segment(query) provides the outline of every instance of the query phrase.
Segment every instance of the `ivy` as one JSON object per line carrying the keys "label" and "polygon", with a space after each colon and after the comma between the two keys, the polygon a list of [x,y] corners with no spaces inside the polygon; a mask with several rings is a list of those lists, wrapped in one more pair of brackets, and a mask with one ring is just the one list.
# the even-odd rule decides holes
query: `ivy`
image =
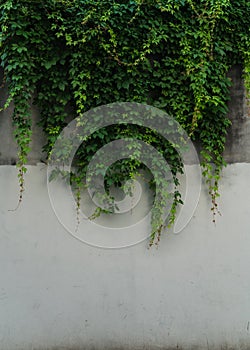
{"label": "ivy", "polygon": [[[219,211],[217,205],[221,170],[225,163],[223,156],[227,131],[230,124],[227,114],[227,104],[231,82],[227,75],[229,68],[237,63],[242,65],[246,88],[250,92],[250,2],[246,0],[126,0],[42,0],[5,0],[0,0],[0,49],[1,65],[4,70],[4,83],[8,84],[9,96],[4,108],[14,103],[13,121],[14,133],[18,146],[18,162],[20,190],[20,204],[24,189],[24,176],[31,137],[31,122],[30,107],[32,103],[38,105],[41,117],[40,124],[47,136],[47,144],[43,147],[48,156],[60,132],[70,120],[95,107],[115,102],[130,101],[152,105],[161,109],[174,117],[193,139],[201,144],[201,163],[212,200],[212,210],[214,217]],[[77,209],[79,213],[80,193],[80,184],[86,173],[86,164],[101,146],[124,136],[145,141],[161,152],[169,162],[176,186],[170,222],[174,220],[177,206],[181,201],[178,185],[178,175],[182,170],[182,165],[172,146],[152,131],[136,127],[118,125],[112,128],[100,130],[91,136],[78,151],[75,161],[78,172],[70,179],[77,190]],[[114,165],[106,179],[107,190],[113,184],[119,185],[136,174],[143,165],[134,161],[125,160]],[[160,236],[163,226],[159,207],[152,220],[152,242]]]}

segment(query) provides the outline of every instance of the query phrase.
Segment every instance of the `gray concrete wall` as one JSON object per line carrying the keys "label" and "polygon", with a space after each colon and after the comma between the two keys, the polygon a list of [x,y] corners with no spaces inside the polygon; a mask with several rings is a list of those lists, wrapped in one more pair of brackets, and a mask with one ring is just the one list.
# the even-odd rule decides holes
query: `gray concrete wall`
{"label": "gray concrete wall", "polygon": [[[229,71],[229,76],[232,80],[232,86],[230,90],[230,99],[228,103],[229,110],[228,115],[233,125],[229,127],[225,152],[225,159],[228,163],[243,162],[250,162],[250,112],[249,107],[246,102],[246,94],[242,77],[242,70],[241,66],[235,66]],[[0,125],[0,164],[14,164],[16,161],[16,144],[13,138],[13,130],[10,116],[11,116],[13,105],[8,110],[1,112]],[[41,128],[36,124],[39,120],[39,112],[35,106],[32,106],[33,128],[33,133],[31,147],[31,152],[29,156],[29,164],[35,164],[46,158],[46,156],[42,151],[42,146],[46,143],[46,139],[42,132]],[[0,107],[2,107],[7,97],[7,88],[5,87],[0,94]],[[3,73],[0,70],[0,75]]]}
{"label": "gray concrete wall", "polygon": [[[12,108],[0,115],[0,163],[0,186],[1,191],[0,202],[0,350],[113,349],[195,349],[200,350],[231,349],[246,350],[250,348],[250,235],[249,178],[250,170],[249,117],[244,97],[244,90],[239,73],[241,67],[235,67],[230,73],[234,80],[229,107],[233,125],[229,132],[225,158],[232,163],[222,172],[220,205],[221,215],[214,226],[210,213],[210,200],[203,184],[197,208],[189,223],[179,235],[170,231],[162,236],[159,247],[148,249],[148,241],[143,241],[132,247],[114,250],[97,248],[83,243],[71,235],[54,213],[47,189],[47,167],[39,162],[42,157],[41,146],[44,142],[39,129],[34,125],[33,149],[26,179],[26,189],[22,205],[15,211],[10,210],[16,207],[18,196],[17,169],[12,165],[16,158],[16,146],[11,137],[12,129],[9,117]],[[61,211],[63,212],[66,199],[63,187],[57,190]],[[190,167],[191,174],[195,175],[195,168]],[[39,114],[33,109],[34,120]],[[71,216],[76,220],[73,206]],[[1,104],[7,96],[2,94]],[[98,227],[95,233],[100,234]],[[145,206],[145,202],[137,204]],[[195,180],[191,186],[196,186]]]}
{"label": "gray concrete wall", "polygon": [[51,206],[46,186],[46,166],[29,166],[27,177],[27,190],[21,207],[15,212],[8,211],[16,206],[18,189],[15,166],[4,166],[0,167],[0,316],[0,350],[69,349],[191,349],[250,349],[250,256],[249,205],[250,191],[249,182],[250,164],[231,164],[224,170],[221,186],[221,206],[222,216],[217,218],[217,224],[213,225],[209,214],[210,202],[203,187],[197,209],[188,226],[179,234],[164,234],[158,248],[149,249],[146,241],[129,248],[114,250],[96,248],[85,244],[76,239],[64,228],[55,215]]}
{"label": "gray concrete wall", "polygon": [[[13,104],[6,110],[0,112],[0,164],[16,164],[17,158],[17,146],[13,136],[13,128],[12,124],[11,117],[13,110]],[[46,144],[46,139],[42,132],[41,128],[37,124],[39,120],[39,113],[36,107],[32,105],[32,118],[33,122],[32,133],[33,131],[31,146],[31,151],[28,157],[29,164],[35,164],[46,158],[42,151],[42,147]],[[7,99],[7,88],[6,86],[0,90],[0,108],[2,108]],[[0,68],[0,82],[2,79],[3,72]]]}
{"label": "gray concrete wall", "polygon": [[230,163],[239,162],[250,162],[250,112],[249,105],[246,99],[246,92],[244,88],[244,83],[242,77],[242,70],[241,66],[235,66],[229,71],[229,76],[232,80],[232,86],[230,90],[230,99],[228,102],[228,106],[229,110],[228,114],[230,121],[231,119],[232,124],[228,131],[226,147],[225,152],[225,160]]}

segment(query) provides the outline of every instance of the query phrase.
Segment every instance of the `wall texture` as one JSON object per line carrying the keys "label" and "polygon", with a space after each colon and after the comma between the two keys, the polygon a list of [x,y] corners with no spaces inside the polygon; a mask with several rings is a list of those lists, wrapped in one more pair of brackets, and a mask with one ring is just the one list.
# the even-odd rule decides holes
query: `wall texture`
{"label": "wall texture", "polygon": [[[250,164],[249,118],[244,100],[244,89],[239,75],[240,67],[235,67],[230,73],[235,80],[229,105],[232,122],[225,155],[230,164],[223,172],[220,205],[222,216],[217,218],[217,223],[213,226],[210,214],[210,202],[204,185],[202,189],[198,205],[192,219],[183,231],[177,235],[170,232],[163,236],[160,247],[148,249],[147,240],[132,247],[114,250],[92,247],[77,240],[64,228],[55,215],[50,202],[47,187],[46,165],[40,163],[43,140],[38,128],[34,126],[34,150],[30,157],[24,201],[17,211],[9,211],[16,206],[18,194],[17,172],[15,167],[10,165],[15,162],[15,145],[11,138],[11,127],[8,116],[10,110],[0,114],[0,144],[1,160],[0,175],[0,350],[113,349],[208,349],[231,349],[246,350],[250,348],[250,230],[249,184]],[[38,115],[34,109],[34,119]]]}
{"label": "wall texture", "polygon": [[27,178],[27,191],[22,206],[15,212],[8,211],[16,206],[18,185],[15,166],[0,166],[1,203],[0,208],[0,345],[1,350],[68,349],[208,349],[250,349],[250,262],[249,205],[250,191],[249,182],[250,164],[232,164],[225,170],[221,186],[222,197],[221,202],[222,217],[218,217],[216,227],[212,223],[209,214],[209,200],[203,188],[195,214],[187,227],[179,235],[167,234],[163,236],[159,248],[148,249],[147,242],[143,242],[130,248],[114,250],[102,249],[89,246],[72,237],[58,221],[51,207],[46,187],[46,168],[42,165],[29,167]]}

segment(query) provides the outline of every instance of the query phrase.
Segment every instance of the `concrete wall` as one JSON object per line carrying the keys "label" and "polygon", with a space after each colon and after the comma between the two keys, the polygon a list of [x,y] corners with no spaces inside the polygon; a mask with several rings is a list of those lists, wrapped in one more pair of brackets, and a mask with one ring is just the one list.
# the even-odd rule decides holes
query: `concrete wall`
{"label": "concrete wall", "polygon": [[[242,78],[242,71],[241,66],[236,65],[229,71],[229,76],[232,80],[233,84],[230,90],[230,99],[228,103],[229,110],[228,115],[233,125],[229,128],[228,132],[226,148],[224,156],[228,163],[243,162],[250,162],[250,113],[249,106],[247,106],[244,86]],[[6,111],[1,112],[0,125],[0,164],[12,164],[16,162],[16,143],[12,136],[13,130],[10,117],[13,108],[12,106]],[[32,106],[33,126],[33,134],[31,146],[31,151],[29,157],[29,164],[35,164],[46,158],[42,151],[42,146],[46,143],[46,139],[37,123],[39,119],[39,113],[36,106]],[[0,107],[4,106],[4,102],[7,98],[7,89],[6,87],[1,91],[0,98]],[[0,68],[0,82],[2,72]]]}
{"label": "concrete wall", "polygon": [[210,203],[204,187],[196,211],[188,226],[179,235],[169,234],[164,235],[158,248],[149,249],[146,241],[130,248],[114,250],[104,249],[89,246],[72,237],[57,219],[51,207],[46,187],[46,168],[42,165],[29,167],[27,178],[27,191],[22,205],[17,211],[11,212],[17,201],[17,183],[15,166],[0,166],[1,201],[0,208],[0,346],[1,350],[64,349],[250,349],[250,236],[249,232],[250,216],[249,201],[250,195],[249,178],[250,164],[232,164],[224,172],[221,188],[222,195],[221,202],[222,217],[218,217],[216,227],[212,223],[209,214]]}
{"label": "concrete wall", "polygon": [[15,145],[10,139],[11,127],[8,120],[8,112],[2,113],[0,123],[1,162],[6,164],[0,166],[0,350],[85,349],[208,349],[250,349],[250,210],[249,201],[250,195],[249,176],[250,172],[249,121],[244,102],[244,90],[236,68],[230,73],[238,78],[232,90],[232,101],[230,107],[233,124],[227,146],[226,157],[231,163],[223,172],[220,206],[222,215],[213,226],[210,214],[210,202],[205,186],[203,186],[197,208],[190,222],[178,236],[170,232],[162,237],[159,247],[148,249],[148,242],[144,241],[132,247],[114,250],[92,247],[73,237],[63,226],[57,218],[50,203],[47,187],[46,165],[38,163],[42,155],[39,150],[42,138],[35,142],[37,148],[31,157],[26,180],[26,191],[22,205],[15,211],[9,211],[17,205],[18,188],[16,167],[10,165],[15,159]]}
{"label": "concrete wall", "polygon": [[227,162],[231,163],[238,162],[250,162],[250,104],[246,102],[246,92],[244,88],[244,84],[242,78],[242,71],[240,66],[235,66],[229,71],[229,76],[232,80],[233,84],[230,90],[230,99],[228,105],[229,110],[228,115],[232,123],[231,127],[229,129],[227,139],[225,154],[225,158]]}
{"label": "concrete wall", "polygon": [[[0,112],[0,164],[12,164],[12,165],[16,164],[17,158],[17,148],[16,143],[13,136],[13,131],[12,122],[10,117],[13,111],[13,104],[6,110]],[[31,151],[28,158],[30,164],[35,164],[46,158],[42,151],[42,147],[46,144],[46,139],[42,132],[41,128],[37,124],[39,120],[39,113],[36,106],[32,106],[33,132],[31,145]],[[4,104],[7,99],[7,88],[6,86],[0,90],[0,108],[4,107]],[[0,81],[2,81],[2,77],[3,73],[2,69],[0,69]]]}

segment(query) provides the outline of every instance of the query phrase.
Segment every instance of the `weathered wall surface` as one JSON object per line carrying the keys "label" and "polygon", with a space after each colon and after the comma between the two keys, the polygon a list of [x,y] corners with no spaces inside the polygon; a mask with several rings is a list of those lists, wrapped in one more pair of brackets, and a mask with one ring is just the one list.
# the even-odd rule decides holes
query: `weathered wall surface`
{"label": "weathered wall surface", "polygon": [[[17,148],[16,143],[13,136],[13,130],[11,118],[11,115],[13,111],[13,104],[6,110],[0,112],[0,164],[10,164],[15,165],[17,158]],[[36,106],[32,106],[33,132],[31,146],[31,151],[28,158],[29,160],[29,164],[35,164],[45,158],[42,149],[46,141],[41,129],[37,124],[39,120],[39,114]],[[5,86],[0,92],[0,107],[3,107],[5,102],[7,99],[7,89]],[[2,75],[4,71],[0,70],[0,81],[2,81]]]}
{"label": "weathered wall surface", "polygon": [[[233,84],[230,90],[230,99],[228,103],[229,110],[228,115],[233,125],[229,128],[225,153],[225,158],[228,163],[243,162],[250,162],[250,111],[248,106],[247,108],[244,86],[242,78],[241,66],[235,66],[230,70],[229,75],[232,80]],[[16,144],[13,138],[13,130],[10,116],[12,112],[12,105],[8,110],[1,112],[0,125],[0,164],[14,164],[16,161]],[[45,137],[37,123],[39,119],[39,113],[36,106],[32,106],[33,126],[33,134],[31,146],[31,152],[29,156],[29,164],[35,164],[46,158],[42,150],[43,145],[46,144]],[[7,97],[7,90],[5,87],[0,94],[0,107],[2,107]],[[0,75],[3,73],[0,69]]]}
{"label": "weathered wall surface", "polygon": [[231,127],[229,128],[227,140],[225,153],[225,157],[226,161],[230,163],[239,162],[250,162],[250,109],[246,102],[246,93],[244,88],[244,84],[242,78],[242,72],[240,66],[234,66],[229,73],[229,75],[232,80],[233,84],[230,90],[230,94],[231,96],[228,105],[229,110],[228,115],[232,123]]}
{"label": "weathered wall surface", "polygon": [[[163,236],[158,249],[149,249],[146,241],[129,248],[114,250],[92,247],[77,240],[64,228],[55,215],[50,202],[47,188],[46,165],[39,163],[42,157],[41,148],[44,140],[38,127],[34,126],[33,148],[26,180],[26,190],[23,202],[17,211],[9,211],[16,206],[18,195],[17,171],[13,164],[16,158],[16,148],[11,136],[10,110],[0,114],[0,163],[0,186],[1,191],[0,202],[0,350],[113,349],[195,349],[200,350],[231,349],[246,350],[250,348],[250,228],[250,188],[249,184],[250,164],[250,126],[239,67],[234,67],[230,74],[235,78],[229,105],[232,127],[229,132],[225,156],[230,165],[224,170],[221,182],[221,195],[220,206],[222,214],[214,227],[210,215],[210,201],[204,186],[202,189],[200,199],[194,215],[184,230],[178,235],[171,233]],[[38,116],[34,108],[34,120]],[[1,96],[1,104],[6,96]]]}

